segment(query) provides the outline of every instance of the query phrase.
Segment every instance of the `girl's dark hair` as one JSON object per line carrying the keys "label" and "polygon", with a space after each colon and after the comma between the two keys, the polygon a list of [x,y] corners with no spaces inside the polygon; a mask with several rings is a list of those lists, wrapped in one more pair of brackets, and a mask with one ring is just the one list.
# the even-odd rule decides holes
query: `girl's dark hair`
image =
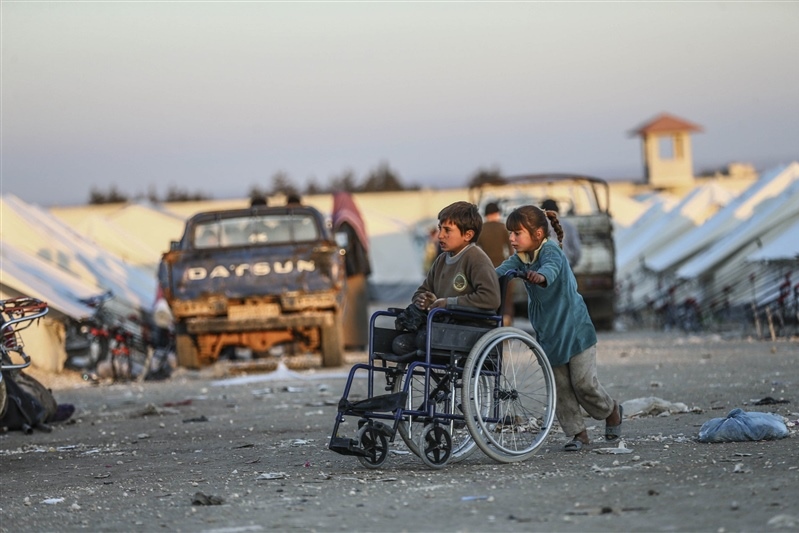
{"label": "girl's dark hair", "polygon": [[537,228],[543,228],[545,236],[549,236],[549,228],[548,219],[557,236],[559,245],[562,249],[564,233],[558,218],[557,212],[549,210],[545,211],[533,205],[527,205],[514,209],[508,216],[506,222],[506,228],[510,231],[517,231],[523,227],[532,235]]}
{"label": "girl's dark hair", "polygon": [[441,210],[438,216],[439,223],[450,221],[460,230],[462,234],[469,230],[474,231],[474,236],[470,242],[476,242],[481,232],[483,223],[477,206],[468,202],[460,201],[452,204]]}

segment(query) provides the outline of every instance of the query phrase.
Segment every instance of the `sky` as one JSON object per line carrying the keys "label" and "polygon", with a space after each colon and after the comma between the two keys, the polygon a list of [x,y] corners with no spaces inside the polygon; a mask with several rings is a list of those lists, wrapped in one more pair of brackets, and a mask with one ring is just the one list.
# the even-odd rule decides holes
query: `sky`
{"label": "sky", "polygon": [[799,2],[137,2],[1,1],[0,6],[0,146],[0,192],[43,206],[87,204],[92,187],[104,192],[114,187],[131,197],[153,191],[162,198],[171,187],[220,199],[246,197],[253,185],[268,191],[279,171],[302,190],[310,179],[321,186],[351,170],[358,181],[385,162],[405,184],[434,188],[463,187],[479,169],[498,169],[504,176],[549,172],[573,172],[608,179],[644,179],[640,140],[629,132],[664,111],[703,126],[692,138],[695,173],[721,168],[732,162],[749,162],[761,171],[799,159],[799,67],[796,28],[799,23]]}

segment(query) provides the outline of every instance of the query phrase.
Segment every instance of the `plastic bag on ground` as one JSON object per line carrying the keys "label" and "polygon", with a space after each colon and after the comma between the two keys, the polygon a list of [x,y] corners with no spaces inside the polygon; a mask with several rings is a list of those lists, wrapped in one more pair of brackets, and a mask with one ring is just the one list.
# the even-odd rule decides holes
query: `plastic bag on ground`
{"label": "plastic bag on ground", "polygon": [[690,412],[686,404],[678,402],[670,402],[654,396],[644,398],[637,398],[625,401],[621,404],[624,410],[624,414],[629,417],[634,416],[657,416],[663,413],[673,414]]}
{"label": "plastic bag on ground", "polygon": [[788,429],[781,416],[772,413],[754,412],[746,412],[738,407],[729,412],[726,418],[716,418],[709,420],[702,425],[699,432],[699,442],[726,442],[772,440],[786,437],[789,433]]}

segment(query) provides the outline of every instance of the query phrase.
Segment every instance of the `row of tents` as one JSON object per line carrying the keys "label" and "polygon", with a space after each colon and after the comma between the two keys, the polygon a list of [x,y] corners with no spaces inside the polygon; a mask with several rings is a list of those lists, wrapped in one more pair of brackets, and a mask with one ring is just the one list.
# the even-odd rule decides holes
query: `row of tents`
{"label": "row of tents", "polygon": [[725,188],[722,181],[702,183],[678,201],[661,194],[650,198],[651,205],[632,225],[617,230],[617,285],[619,289],[618,311],[630,317],[658,316],[661,324],[691,329],[739,325],[743,322],[771,335],[795,333],[799,298],[799,163],[794,162],[765,171],[747,188],[739,193]]}
{"label": "row of tents", "polygon": [[[705,181],[680,199],[656,192],[634,196],[612,191],[610,208],[616,224],[618,308],[621,317],[653,317],[661,327],[706,328],[715,323],[746,322],[755,327],[770,328],[777,334],[796,324],[799,277],[799,163],[795,162],[768,170],[742,192],[727,189],[722,181]],[[84,300],[110,290],[114,295],[112,306],[121,317],[143,321],[151,311],[156,293],[156,268],[162,253],[181,236],[185,220],[197,211],[245,207],[247,199],[159,205],[146,202],[98,206],[42,208],[5,193],[0,198],[0,298],[26,295],[46,300],[51,308],[36,351],[51,354],[36,363],[52,370],[61,370],[65,360],[63,324],[89,316],[95,311]],[[373,273],[370,286],[374,300],[393,303],[403,301],[421,280],[424,247],[440,207],[467,197],[465,189],[357,194],[356,199],[368,227]],[[333,199],[327,195],[302,199],[329,214]]]}

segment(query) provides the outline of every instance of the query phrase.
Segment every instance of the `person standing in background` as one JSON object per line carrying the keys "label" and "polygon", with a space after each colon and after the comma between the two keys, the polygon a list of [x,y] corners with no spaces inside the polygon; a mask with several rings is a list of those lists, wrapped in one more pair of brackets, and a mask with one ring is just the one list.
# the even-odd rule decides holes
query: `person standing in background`
{"label": "person standing in background", "polygon": [[425,245],[423,263],[422,267],[425,274],[429,271],[438,255],[442,252],[438,239],[438,229],[436,225],[429,230]]}
{"label": "person standing in background", "polygon": [[[482,230],[476,244],[481,247],[490,258],[495,268],[514,253],[505,224],[501,218],[499,206],[494,202],[489,202],[484,209],[484,221]],[[513,309],[513,294],[512,290],[508,284],[506,299],[503,310],[503,323],[508,326],[512,325]]]}
{"label": "person standing in background", "polygon": [[[571,268],[573,268],[579,263],[582,254],[581,247],[581,240],[578,232],[575,226],[566,220],[559,219],[564,234],[563,245],[563,251],[568,261]],[[550,210],[559,214],[559,207],[556,201],[552,199],[545,199],[540,207],[545,211]]]}
{"label": "person standing in background", "polygon": [[344,345],[346,349],[365,350],[368,340],[368,304],[369,300],[367,279],[371,272],[368,238],[364,222],[351,194],[347,192],[335,192],[333,199],[332,225],[334,233],[346,235],[346,241],[343,245],[345,252],[345,264],[347,280],[344,304]]}

